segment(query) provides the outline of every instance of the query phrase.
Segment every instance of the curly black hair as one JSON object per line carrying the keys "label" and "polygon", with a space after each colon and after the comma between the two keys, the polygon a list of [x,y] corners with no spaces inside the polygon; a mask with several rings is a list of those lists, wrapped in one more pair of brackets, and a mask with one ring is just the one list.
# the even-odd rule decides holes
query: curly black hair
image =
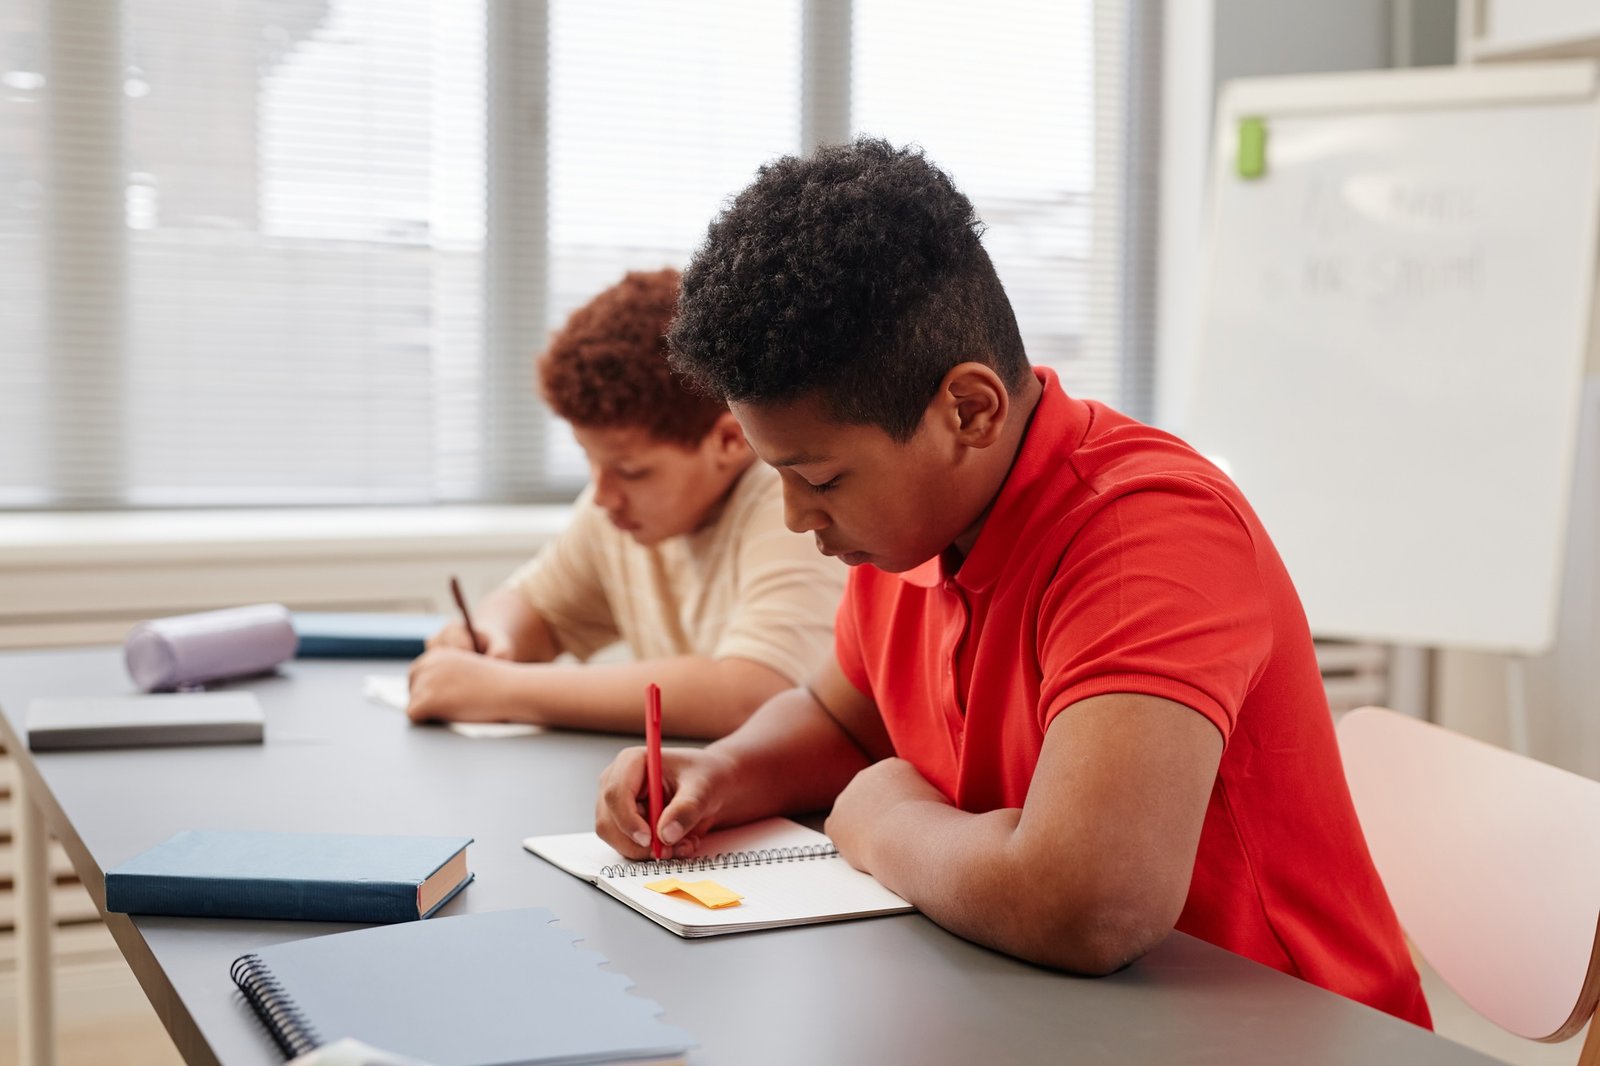
{"label": "curly black hair", "polygon": [[707,237],[684,274],[677,316],[668,334],[674,367],[726,402],[768,405],[816,396],[829,416],[842,423],[874,425],[902,443],[914,434],[945,373],[963,361],[985,362],[1015,391],[1026,381],[1028,363],[1010,302],[980,239],[984,230],[969,199],[917,147],[895,148],[885,140],[863,137],[850,144],[823,147],[807,158],[783,157],[760,168],[757,177],[710,226]]}

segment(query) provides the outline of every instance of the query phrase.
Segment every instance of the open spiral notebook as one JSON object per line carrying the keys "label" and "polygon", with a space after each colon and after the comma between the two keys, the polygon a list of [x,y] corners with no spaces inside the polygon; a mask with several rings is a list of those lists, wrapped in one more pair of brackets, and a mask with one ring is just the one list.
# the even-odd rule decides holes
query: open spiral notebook
{"label": "open spiral notebook", "polygon": [[[523,841],[525,848],[569,873],[588,881],[681,937],[697,937],[914,911],[909,903],[845,861],[827,836],[784,818],[773,818],[706,835],[697,858],[636,862],[625,859],[592,832],[532,837]],[[692,900],[653,891],[645,884],[662,877],[690,875],[712,879],[744,897],[737,905],[712,910]]]}

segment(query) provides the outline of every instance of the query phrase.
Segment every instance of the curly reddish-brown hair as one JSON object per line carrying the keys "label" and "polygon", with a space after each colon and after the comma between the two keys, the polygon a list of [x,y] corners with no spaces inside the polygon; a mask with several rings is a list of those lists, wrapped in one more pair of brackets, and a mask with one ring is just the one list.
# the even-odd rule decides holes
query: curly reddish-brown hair
{"label": "curly reddish-brown hair", "polygon": [[676,309],[680,283],[679,271],[669,268],[651,272],[630,272],[573,313],[537,362],[542,395],[556,414],[574,425],[599,428],[640,427],[660,442],[692,445],[702,440],[727,406],[693,387],[670,367],[665,336]]}

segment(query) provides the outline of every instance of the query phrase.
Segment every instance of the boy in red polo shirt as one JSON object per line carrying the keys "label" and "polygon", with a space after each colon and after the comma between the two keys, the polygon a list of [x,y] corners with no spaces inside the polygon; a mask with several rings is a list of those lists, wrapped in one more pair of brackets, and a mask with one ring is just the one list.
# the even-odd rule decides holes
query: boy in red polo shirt
{"label": "boy in red polo shirt", "polygon": [[[1266,533],[1234,484],[1179,439],[1062,391],[1053,372],[1029,367],[1007,297],[982,245],[971,203],[920,154],[866,139],[768,165],[716,222],[686,275],[671,340],[678,365],[727,400],[758,456],[782,474],[787,524],[853,567],[836,623],[835,656],[806,687],[775,696],[732,735],[702,750],[665,753],[669,801],[657,828],[676,856],[691,854],[705,831],[777,813],[833,808],[825,828],[844,855],[954,933],[1037,963],[1095,975],[1126,966],[1176,928],[1424,1026],[1430,1022],[1421,989],[1348,797],[1309,630],[1293,586]],[[603,774],[597,831],[631,858],[648,854],[642,750],[630,748]]]}

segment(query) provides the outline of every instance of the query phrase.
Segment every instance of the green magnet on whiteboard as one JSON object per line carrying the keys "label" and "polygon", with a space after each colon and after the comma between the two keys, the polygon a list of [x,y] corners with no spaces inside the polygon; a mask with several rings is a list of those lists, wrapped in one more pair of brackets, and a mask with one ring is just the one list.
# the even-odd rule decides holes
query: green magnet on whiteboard
{"label": "green magnet on whiteboard", "polygon": [[1236,163],[1238,175],[1245,179],[1258,179],[1266,173],[1266,146],[1267,132],[1264,120],[1258,117],[1246,117],[1239,120],[1238,150]]}

